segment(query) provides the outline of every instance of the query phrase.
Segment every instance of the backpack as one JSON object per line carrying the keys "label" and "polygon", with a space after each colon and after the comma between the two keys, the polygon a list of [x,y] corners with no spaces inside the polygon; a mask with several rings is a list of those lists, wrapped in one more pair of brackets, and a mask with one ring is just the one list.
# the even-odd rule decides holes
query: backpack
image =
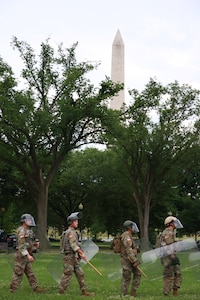
{"label": "backpack", "polygon": [[119,237],[114,237],[114,238],[111,242],[110,249],[113,250],[114,253],[121,253],[122,249],[121,236],[117,236]]}

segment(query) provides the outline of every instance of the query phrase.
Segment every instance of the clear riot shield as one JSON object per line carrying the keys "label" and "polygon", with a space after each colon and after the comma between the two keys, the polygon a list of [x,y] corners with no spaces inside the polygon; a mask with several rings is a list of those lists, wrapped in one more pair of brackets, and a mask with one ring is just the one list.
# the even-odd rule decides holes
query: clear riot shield
{"label": "clear riot shield", "polygon": [[192,253],[196,253],[197,247],[196,242],[192,239],[187,239],[183,241],[178,241],[170,245],[150,250],[141,254],[142,262],[143,262],[142,267],[143,270],[151,281],[158,280],[162,280],[163,268],[162,262],[162,258],[174,253],[177,255],[180,261],[180,265],[181,269],[182,272],[186,272],[192,268],[195,270],[195,264],[191,265],[190,259],[189,258]]}
{"label": "clear riot shield", "polygon": [[[49,272],[53,278],[57,283],[60,283],[60,281],[63,271],[63,262],[64,254],[63,254],[59,253],[61,254],[56,255],[49,265],[48,266],[47,268]],[[81,247],[84,252],[87,259],[89,261],[98,253],[99,249],[99,248],[92,240],[88,239],[81,242]],[[86,263],[83,259],[80,263],[82,267],[84,267]]]}
{"label": "clear riot shield", "polygon": [[104,257],[104,267],[107,274],[109,280],[111,281],[115,281],[121,279],[122,275],[122,270],[120,260],[120,254],[116,254],[112,252],[107,252],[105,256]]}
{"label": "clear riot shield", "polygon": [[173,243],[172,244],[157,248],[151,250],[143,253],[142,256],[142,261],[145,263],[152,263],[156,261],[158,259],[169,255],[175,253],[179,252],[183,252],[192,250],[197,249],[197,245],[195,241],[193,241],[195,240],[190,238],[182,241],[178,241]]}
{"label": "clear riot shield", "polygon": [[[98,253],[99,249],[99,248],[92,240],[88,239],[87,240],[83,240],[81,243],[81,248],[84,252],[87,259],[89,261]],[[83,260],[81,260],[81,264],[85,265],[87,262]]]}
{"label": "clear riot shield", "polygon": [[198,250],[195,252],[193,252],[189,254],[189,256],[190,268],[191,268],[195,278],[196,278],[196,280],[200,281],[200,251]]}

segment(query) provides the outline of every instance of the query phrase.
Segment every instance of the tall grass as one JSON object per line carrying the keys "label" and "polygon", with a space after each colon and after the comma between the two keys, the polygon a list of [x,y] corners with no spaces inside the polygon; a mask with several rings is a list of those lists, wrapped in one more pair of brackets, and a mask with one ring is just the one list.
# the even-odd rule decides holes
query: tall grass
{"label": "tall grass", "polygon": [[[20,287],[14,294],[10,294],[9,287],[13,271],[13,254],[0,253],[0,300],[7,299],[5,300],[16,299],[14,300],[39,299],[45,300],[48,299],[83,299],[80,293],[78,283],[74,275],[68,289],[64,295],[58,294],[59,286],[58,281],[56,281],[57,275],[62,273],[62,257],[57,249],[52,250],[44,253],[37,254],[36,260],[33,265],[33,268],[36,276],[41,287],[45,287],[47,290],[45,294],[35,294],[31,289],[25,276]],[[91,261],[91,263],[103,274],[100,276],[88,265],[84,265],[83,267],[85,275],[85,279],[88,291],[96,292],[96,296],[89,298],[98,300],[111,299],[131,299],[131,296],[121,297],[120,294],[120,278],[116,278],[116,280],[109,280],[108,275],[110,273],[119,266],[119,257],[111,252],[111,250],[101,249]],[[157,264],[147,265],[141,264],[141,269],[147,273],[148,278],[142,277],[142,281],[137,293],[137,298],[142,300],[156,300],[167,299],[162,294],[162,289],[163,285],[162,278],[162,269],[159,262]],[[188,253],[181,253],[181,267],[183,270],[183,280],[179,298],[187,300],[199,300],[200,296],[199,271],[200,273],[199,267],[188,267]],[[174,298],[171,294],[168,298]],[[113,265],[109,263],[113,261]]]}

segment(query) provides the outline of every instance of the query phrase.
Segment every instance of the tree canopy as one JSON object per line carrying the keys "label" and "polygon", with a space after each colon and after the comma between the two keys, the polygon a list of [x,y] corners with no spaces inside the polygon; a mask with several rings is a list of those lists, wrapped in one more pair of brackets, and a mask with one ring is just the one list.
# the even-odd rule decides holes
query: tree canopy
{"label": "tree canopy", "polygon": [[[180,182],[180,162],[186,158],[191,148],[199,145],[199,133],[198,129],[199,119],[199,109],[200,105],[199,96],[199,91],[194,89],[187,85],[180,85],[176,82],[164,86],[152,78],[141,93],[136,90],[129,91],[133,99],[131,105],[125,109],[121,117],[121,127],[116,129],[115,140],[111,139],[112,145],[114,142],[116,151],[126,167],[126,172],[124,175],[128,177],[133,193],[132,199],[136,203],[138,211],[141,237],[147,247],[149,239],[149,231],[148,233],[150,212],[153,204],[157,201],[158,190],[163,186],[164,190],[169,190]],[[190,168],[195,158],[190,162],[189,160],[185,166],[184,171]]]}
{"label": "tree canopy", "polygon": [[20,41],[14,36],[12,43],[13,47],[18,50],[24,65],[21,76],[24,85],[22,89],[19,88],[19,82],[15,79],[11,68],[1,59],[0,64],[0,136],[0,158],[7,164],[15,167],[12,180],[18,184],[19,189],[28,190],[33,198],[28,201],[35,201],[37,208],[37,226],[42,248],[46,247],[45,239],[47,226],[48,189],[51,182],[59,168],[63,160],[70,151],[88,143],[102,142],[102,135],[105,134],[115,114],[107,106],[107,101],[121,89],[124,85],[112,83],[107,77],[96,89],[87,78],[87,73],[93,70],[98,66],[87,62],[78,63],[75,54],[77,43],[68,49],[63,49],[63,45],[59,45],[56,53],[48,40],[41,44],[41,50],[38,58],[33,50],[26,42]]}

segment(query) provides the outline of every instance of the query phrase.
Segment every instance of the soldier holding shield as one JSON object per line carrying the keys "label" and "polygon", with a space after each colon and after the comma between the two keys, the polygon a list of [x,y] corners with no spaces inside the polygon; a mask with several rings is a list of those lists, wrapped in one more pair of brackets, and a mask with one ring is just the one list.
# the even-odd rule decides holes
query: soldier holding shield
{"label": "soldier holding shield", "polygon": [[[178,296],[178,290],[181,286],[182,276],[180,268],[180,262],[178,258],[174,252],[173,251],[173,246],[169,249],[170,254],[161,258],[161,261],[164,267],[163,274],[163,282],[164,286],[163,289],[163,293],[166,297],[170,292],[173,288],[173,294],[174,296]],[[183,228],[183,226],[180,221],[180,220],[175,217],[171,216],[169,216],[164,220],[165,230],[161,233],[160,238],[160,246],[162,247],[164,246],[173,244],[175,241],[175,229],[178,228]]]}
{"label": "soldier holding shield", "polygon": [[130,295],[134,297],[136,297],[136,291],[140,284],[141,280],[141,273],[138,268],[139,262],[137,255],[139,251],[139,248],[135,243],[131,234],[139,232],[139,230],[136,223],[130,220],[128,220],[124,222],[123,226],[125,229],[124,233],[121,236],[122,249],[121,254],[122,277],[121,286],[121,294],[123,295],[127,295],[127,292],[129,284],[130,284],[132,275],[133,275]]}
{"label": "soldier holding shield", "polygon": [[61,241],[61,251],[64,255],[64,269],[62,277],[60,283],[59,294],[63,294],[68,287],[72,278],[73,273],[75,273],[77,279],[83,296],[94,296],[94,293],[87,292],[84,277],[84,273],[80,265],[80,259],[87,260],[84,252],[81,248],[79,244],[78,237],[76,230],[78,227],[78,220],[82,217],[80,212],[75,212],[68,216],[67,221],[69,226],[67,230],[63,233]]}

